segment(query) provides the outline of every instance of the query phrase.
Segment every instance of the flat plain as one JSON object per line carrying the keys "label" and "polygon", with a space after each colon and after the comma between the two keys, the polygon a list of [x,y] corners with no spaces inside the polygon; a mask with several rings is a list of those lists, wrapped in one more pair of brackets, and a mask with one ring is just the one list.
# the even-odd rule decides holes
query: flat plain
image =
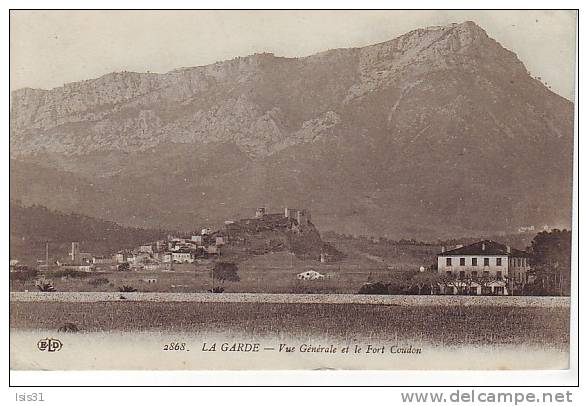
{"label": "flat plain", "polygon": [[567,350],[569,343],[569,307],[565,305],[547,307],[537,306],[515,306],[506,302],[501,305],[465,304],[459,301],[434,304],[424,302],[420,304],[312,303],[199,301],[112,300],[96,302],[32,301],[11,301],[10,328],[20,330],[57,330],[66,323],[72,323],[82,332],[138,332],[142,331],[163,332],[218,332],[225,335],[244,336],[321,337],[340,340],[356,339],[397,340],[418,340],[445,346],[478,345],[536,345]]}

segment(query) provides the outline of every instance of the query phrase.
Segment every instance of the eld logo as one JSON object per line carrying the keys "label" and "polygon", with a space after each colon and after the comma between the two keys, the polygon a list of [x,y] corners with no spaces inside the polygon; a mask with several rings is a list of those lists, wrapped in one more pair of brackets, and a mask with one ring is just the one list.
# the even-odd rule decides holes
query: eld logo
{"label": "eld logo", "polygon": [[60,351],[63,345],[60,340],[52,338],[44,338],[46,339],[41,339],[37,344],[39,350],[42,351],[53,352]]}

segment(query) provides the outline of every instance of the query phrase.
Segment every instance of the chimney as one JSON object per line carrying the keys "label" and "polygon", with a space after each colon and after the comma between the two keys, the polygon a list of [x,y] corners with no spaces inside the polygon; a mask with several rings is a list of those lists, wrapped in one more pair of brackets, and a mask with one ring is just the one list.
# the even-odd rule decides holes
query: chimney
{"label": "chimney", "polygon": [[444,253],[445,251],[445,246],[442,246],[441,249],[441,253]]}
{"label": "chimney", "polygon": [[483,243],[482,241],[482,246],[481,247],[482,251],[485,251],[486,246],[484,241]]}
{"label": "chimney", "polygon": [[510,254],[511,252],[511,247],[507,245],[506,250],[507,248],[507,253]]}
{"label": "chimney", "polygon": [[71,245],[71,250],[70,254],[71,260],[73,264],[78,264],[80,260],[79,252],[80,254],[79,247],[79,242],[72,242]]}

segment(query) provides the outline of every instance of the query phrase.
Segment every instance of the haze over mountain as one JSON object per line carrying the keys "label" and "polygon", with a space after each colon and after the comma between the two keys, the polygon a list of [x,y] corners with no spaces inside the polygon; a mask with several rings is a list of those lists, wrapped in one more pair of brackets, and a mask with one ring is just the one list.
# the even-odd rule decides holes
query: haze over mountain
{"label": "haze over mountain", "polygon": [[11,94],[11,197],[66,212],[76,212],[134,226],[185,229],[250,215],[257,205],[277,210],[284,206],[309,208],[318,230],[427,239],[506,232],[526,224],[568,226],[571,220],[573,105],[530,76],[522,62],[472,22],[416,30],[387,42],[362,48],[331,50],[304,58],[284,58],[262,53],[201,67],[183,68],[164,74],[121,72],[49,90],[20,89]]}

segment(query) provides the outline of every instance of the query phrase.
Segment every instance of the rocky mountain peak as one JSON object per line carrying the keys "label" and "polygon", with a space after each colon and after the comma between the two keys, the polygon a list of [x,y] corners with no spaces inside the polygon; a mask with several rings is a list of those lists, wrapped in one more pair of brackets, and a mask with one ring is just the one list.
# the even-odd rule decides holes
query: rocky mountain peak
{"label": "rocky mountain peak", "polygon": [[28,89],[12,92],[10,146],[14,162],[11,168],[11,195],[27,203],[41,203],[56,210],[78,212],[131,225],[182,227],[195,221],[220,221],[238,216],[242,207],[304,207],[310,209],[320,228],[350,233],[416,237],[511,231],[521,224],[564,224],[569,221],[569,200],[571,172],[573,105],[530,77],[521,61],[471,21],[447,26],[418,29],[389,41],[360,48],[332,50],[302,58],[284,58],[269,54],[258,54],[200,67],[179,69],[165,74],[120,72],[46,91]]}

